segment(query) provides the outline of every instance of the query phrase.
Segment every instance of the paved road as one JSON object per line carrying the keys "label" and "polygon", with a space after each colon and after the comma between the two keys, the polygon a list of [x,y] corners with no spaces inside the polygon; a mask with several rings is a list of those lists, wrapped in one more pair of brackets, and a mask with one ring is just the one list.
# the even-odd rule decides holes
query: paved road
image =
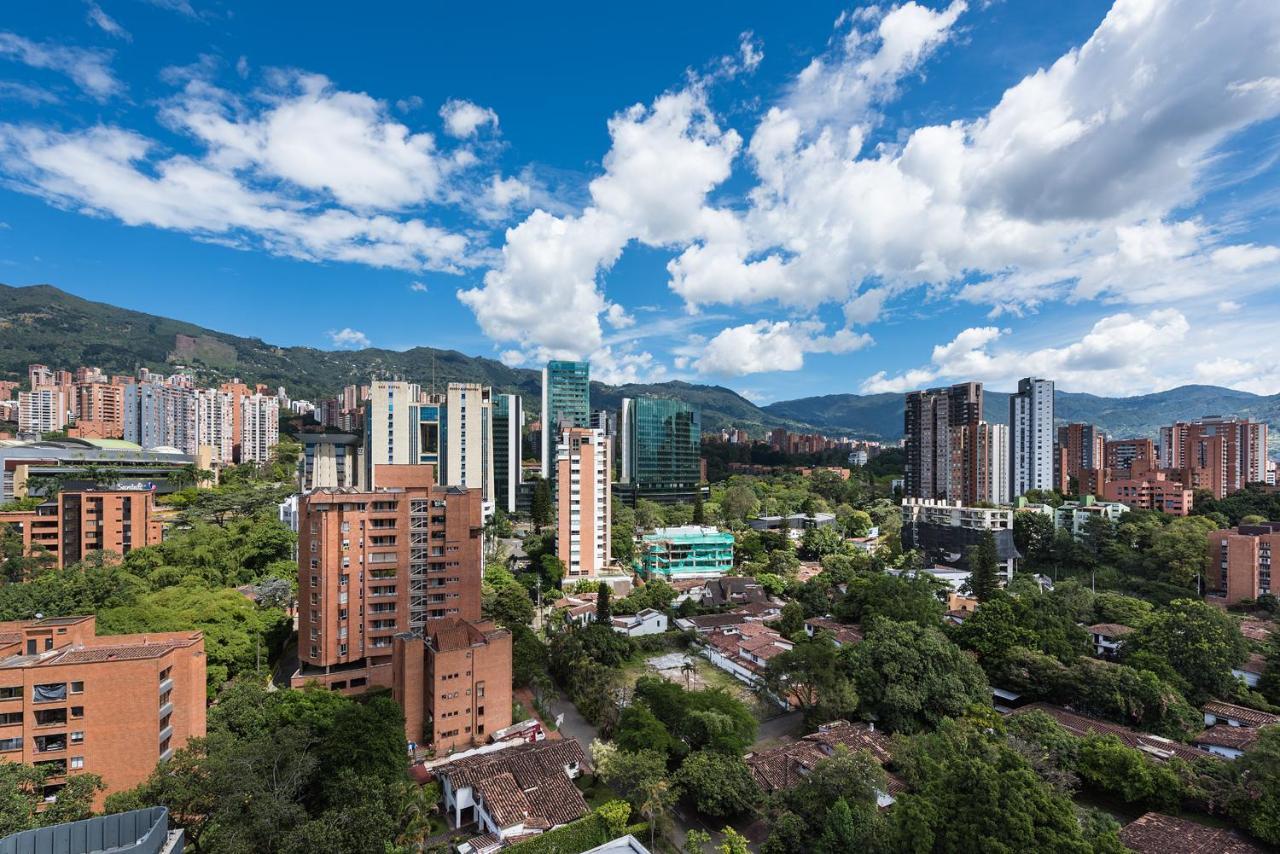
{"label": "paved road", "polygon": [[757,740],[753,746],[757,748],[768,746],[772,746],[771,743],[787,737],[795,737],[801,734],[803,713],[799,711],[794,711],[779,715],[761,723],[758,728]]}
{"label": "paved road", "polygon": [[563,715],[563,722],[558,729],[564,737],[577,739],[585,751],[589,752],[591,743],[598,737],[598,728],[586,721],[571,702],[562,695],[557,692],[556,696],[548,701],[548,705],[553,716]]}

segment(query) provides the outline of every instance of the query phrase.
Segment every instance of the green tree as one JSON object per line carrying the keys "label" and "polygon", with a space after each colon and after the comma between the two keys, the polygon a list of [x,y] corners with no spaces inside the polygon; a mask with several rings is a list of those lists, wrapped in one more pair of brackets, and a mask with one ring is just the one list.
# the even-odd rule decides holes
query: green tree
{"label": "green tree", "polygon": [[968,584],[973,596],[981,602],[985,602],[992,597],[999,588],[999,560],[994,535],[990,530],[984,530],[978,544],[969,548],[968,557],[970,572]]}
{"label": "green tree", "polygon": [[848,717],[858,709],[859,699],[853,683],[841,661],[840,652],[828,636],[822,633],[812,639],[802,639],[791,649],[778,654],[768,661],[759,685],[765,698],[791,698],[804,713],[805,722],[810,728],[832,720]]}
{"label": "green tree", "polygon": [[35,828],[88,818],[91,814],[94,796],[105,787],[101,778],[94,774],[83,774],[70,777],[54,802],[47,804],[44,799],[44,787],[52,773],[51,769],[17,762],[0,762],[0,837]]}
{"label": "green tree", "polygon": [[866,638],[852,649],[852,671],[863,714],[872,715],[891,731],[912,732],[935,725],[944,717],[958,715],[971,705],[989,703],[990,689],[983,671],[968,656],[936,629],[877,618],[865,626]]}
{"label": "green tree", "polygon": [[655,502],[644,499],[639,499],[636,504],[635,515],[637,528],[647,531],[652,530],[663,524],[663,508]]}
{"label": "green tree", "polygon": [[841,532],[833,526],[816,527],[806,530],[801,540],[801,550],[808,559],[817,560],[839,551],[843,545],[844,540]]}
{"label": "green tree", "polygon": [[716,849],[719,854],[748,854],[749,850],[747,839],[732,827],[727,826],[722,829],[722,839]]}
{"label": "green tree", "polygon": [[1052,546],[1055,536],[1053,519],[1041,513],[1033,511],[1015,512],[1013,532],[1015,546],[1029,569],[1039,569],[1048,565],[1051,558]]}
{"label": "green tree", "polygon": [[911,622],[930,627],[940,625],[945,608],[939,597],[940,582],[925,573],[898,576],[880,573],[857,577],[848,583],[846,595],[836,610],[836,614],[842,622],[859,623],[880,617],[900,622]]}
{"label": "green tree", "polygon": [[692,801],[699,811],[709,816],[726,817],[746,812],[759,800],[760,793],[749,768],[741,757],[701,749],[686,757],[675,775],[674,780],[680,792]]}
{"label": "green tree", "polygon": [[597,588],[596,603],[597,601],[595,618],[598,623],[607,624],[611,620],[610,599],[611,590],[608,583],[601,581]]}
{"label": "green tree", "polygon": [[1193,515],[1176,519],[1153,536],[1148,559],[1149,573],[1155,578],[1185,588],[1193,589],[1205,568],[1207,535],[1218,527],[1212,520],[1202,516]]}
{"label": "green tree", "polygon": [[797,601],[789,601],[782,607],[779,623],[779,631],[784,637],[791,638],[804,630],[805,616],[803,607]]}
{"label": "green tree", "polygon": [[1213,698],[1230,698],[1237,687],[1230,669],[1244,662],[1248,654],[1248,646],[1234,620],[1223,612],[1200,600],[1181,599],[1174,601],[1145,625],[1127,637],[1123,649],[1123,660],[1133,666],[1172,674],[1186,690],[1189,699],[1197,705]]}
{"label": "green tree", "polygon": [[1051,851],[1072,854],[1090,854],[1094,849],[1082,830],[1070,800],[1052,789],[985,719],[977,721],[944,720],[935,732],[903,741],[895,751],[895,763],[913,791],[900,797],[891,812],[889,839],[893,850],[909,852]]}
{"label": "green tree", "polygon": [[853,813],[844,798],[838,798],[828,810],[824,820],[821,834],[814,849],[817,854],[841,854],[864,849],[866,841],[855,823]]}
{"label": "green tree", "polygon": [[1230,764],[1234,785],[1227,802],[1227,810],[1234,820],[1256,837],[1274,846],[1280,844],[1280,726],[1261,729],[1255,747]]}
{"label": "green tree", "polygon": [[798,815],[787,810],[770,820],[770,834],[761,847],[761,854],[790,854],[805,850],[811,843],[811,838],[806,822]]}
{"label": "green tree", "polygon": [[536,530],[540,531],[552,522],[554,509],[550,481],[546,479],[540,479],[535,482],[531,502],[531,514]]}
{"label": "green tree", "polygon": [[706,525],[706,514],[701,489],[699,488],[695,490],[691,522],[696,525]]}
{"label": "green tree", "polygon": [[667,757],[683,751],[681,746],[662,722],[641,702],[635,702],[622,709],[614,735],[614,742],[620,750],[631,752],[638,752],[642,750],[656,751]]}
{"label": "green tree", "polygon": [[728,487],[720,501],[721,510],[726,523],[740,523],[759,512],[759,501],[754,491],[744,484],[736,483]]}
{"label": "green tree", "polygon": [[950,634],[963,647],[974,651],[984,660],[997,659],[1015,647],[1033,647],[1037,645],[1035,635],[1019,625],[1011,601],[1007,595],[1001,594],[988,600]]}

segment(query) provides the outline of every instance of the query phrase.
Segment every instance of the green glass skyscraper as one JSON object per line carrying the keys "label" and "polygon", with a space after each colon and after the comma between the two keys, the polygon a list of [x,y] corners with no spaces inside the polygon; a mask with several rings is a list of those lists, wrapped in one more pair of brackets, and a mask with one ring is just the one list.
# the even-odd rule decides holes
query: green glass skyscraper
{"label": "green glass skyscraper", "polygon": [[587,362],[552,360],[544,368],[542,377],[541,438],[541,471],[544,479],[550,479],[555,458],[559,428],[563,426],[590,427],[589,366]]}
{"label": "green glass skyscraper", "polygon": [[619,429],[620,433],[621,479],[632,502],[639,498],[663,502],[692,501],[701,479],[700,464],[701,423],[699,410],[684,401],[651,397],[623,398]]}

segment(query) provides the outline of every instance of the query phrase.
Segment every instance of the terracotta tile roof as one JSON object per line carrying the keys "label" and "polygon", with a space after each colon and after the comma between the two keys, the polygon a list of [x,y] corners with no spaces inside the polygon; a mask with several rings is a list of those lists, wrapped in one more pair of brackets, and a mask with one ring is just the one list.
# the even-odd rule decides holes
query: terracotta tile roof
{"label": "terracotta tile roof", "polygon": [[863,637],[860,627],[856,625],[844,624],[827,617],[808,618],[805,622],[807,626],[812,626],[814,630],[825,630],[830,632],[834,635],[837,642],[842,645],[862,642]]}
{"label": "terracotta tile roof", "polygon": [[502,846],[502,841],[496,834],[489,833],[471,838],[467,843],[475,854],[490,854],[495,851],[499,850]]}
{"label": "terracotta tile roof", "polygon": [[[824,726],[819,732],[810,734],[796,742],[746,756],[745,760],[756,781],[765,792],[772,792],[797,786],[806,774],[819,762],[834,754],[839,745],[851,751],[866,750],[882,765],[889,763],[892,758],[889,739],[882,733],[871,730],[866,724],[838,721]],[[893,789],[895,777],[890,779],[889,794],[896,794]]]}
{"label": "terracotta tile roof", "polygon": [[1227,828],[1210,827],[1189,820],[1155,812],[1148,812],[1120,830],[1119,835],[1124,845],[1140,854],[1263,854],[1266,850],[1235,831]]}
{"label": "terracotta tile roof", "polygon": [[1218,718],[1236,720],[1253,727],[1259,727],[1280,723],[1280,716],[1246,707],[1219,701],[1210,701],[1203,706],[1203,712],[1213,715]]}
{"label": "terracotta tile roof", "polygon": [[435,774],[441,778],[449,777],[455,788],[473,787],[484,778],[509,772],[524,791],[553,775],[565,776],[564,767],[576,763],[582,768],[590,767],[585,754],[576,739],[562,739],[515,745],[501,750],[462,758],[435,768]]}
{"label": "terracotta tile roof", "polygon": [[499,827],[505,828],[520,824],[533,814],[531,805],[522,788],[517,784],[513,775],[507,771],[478,781],[475,787],[476,791],[483,800],[484,808]]}
{"label": "terracotta tile roof", "polygon": [[1162,737],[1140,732],[1124,726],[1078,714],[1069,710],[1046,703],[1033,703],[1014,710],[1011,715],[1019,715],[1038,710],[1050,715],[1066,730],[1077,737],[1093,734],[1115,736],[1127,746],[1140,750],[1158,760],[1162,761],[1173,756],[1188,760],[1215,756],[1206,751]]}
{"label": "terracotta tile roof", "polygon": [[1246,750],[1252,747],[1258,740],[1260,731],[1253,727],[1230,726],[1224,723],[1207,728],[1192,740],[1195,745],[1210,745],[1241,750]]}
{"label": "terracotta tile roof", "polygon": [[158,658],[186,645],[182,643],[167,642],[162,643],[116,646],[105,646],[73,648],[40,662],[39,666],[94,663],[119,660],[137,660]]}
{"label": "terracotta tile roof", "polygon": [[[583,816],[589,811],[589,807],[579,790],[567,776],[562,774],[548,776],[535,788],[526,792],[532,807],[534,817],[543,819],[546,824],[545,829],[569,823]],[[532,820],[525,824],[531,827],[535,826]]]}
{"label": "terracotta tile roof", "polygon": [[1099,623],[1087,627],[1087,631],[1092,634],[1098,634],[1113,638],[1123,636],[1133,632],[1133,628],[1127,625],[1112,623]]}
{"label": "terracotta tile roof", "polygon": [[447,620],[432,621],[428,629],[428,639],[433,649],[440,652],[462,650],[483,642],[485,638],[483,633],[474,626],[466,621],[454,618]]}

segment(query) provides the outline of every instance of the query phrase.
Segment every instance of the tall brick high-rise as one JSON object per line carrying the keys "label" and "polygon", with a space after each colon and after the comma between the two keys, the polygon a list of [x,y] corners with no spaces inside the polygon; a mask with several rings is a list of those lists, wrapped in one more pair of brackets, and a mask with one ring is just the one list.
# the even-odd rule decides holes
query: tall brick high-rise
{"label": "tall brick high-rise", "polygon": [[336,689],[363,689],[370,685],[390,686],[393,636],[407,630],[429,629],[433,621],[450,619],[479,620],[482,567],[482,511],[480,490],[436,485],[432,465],[378,465],[378,487],[372,491],[325,489],[305,494],[299,502],[299,670],[292,679],[295,686],[314,680]]}
{"label": "tall brick high-rise", "polygon": [[953,438],[953,432],[965,427],[976,427],[982,416],[982,383],[970,382],[951,386],[911,392],[906,395],[904,417],[905,475],[905,494],[910,497],[964,499],[965,486],[963,476],[963,440]]}
{"label": "tall brick high-rise", "polygon": [[1176,423],[1160,430],[1160,466],[1167,470],[1178,470],[1181,482],[1189,488],[1210,490],[1217,499],[1240,490],[1248,483],[1266,482],[1268,424],[1243,419],[1207,416],[1197,421]]}
{"label": "tall brick high-rise", "polygon": [[1077,484],[1075,492],[1082,491],[1084,483],[1090,479],[1089,471],[1104,468],[1106,434],[1091,423],[1071,423],[1057,428],[1057,441],[1055,463],[1055,486],[1065,494],[1072,494],[1071,485],[1073,480]]}

